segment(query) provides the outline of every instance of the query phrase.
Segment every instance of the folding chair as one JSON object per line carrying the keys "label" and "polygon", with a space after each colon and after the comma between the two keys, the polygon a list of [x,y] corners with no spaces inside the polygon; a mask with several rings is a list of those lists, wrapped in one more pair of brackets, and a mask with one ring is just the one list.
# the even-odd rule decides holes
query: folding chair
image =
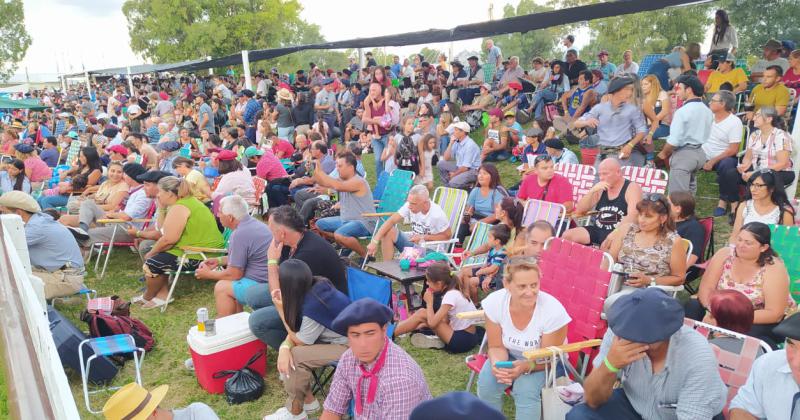
{"label": "folding chair", "polygon": [[535,222],[540,220],[547,221],[555,230],[555,236],[559,236],[565,226],[566,220],[566,208],[561,204],[549,202],[534,199],[530,199],[525,203],[525,207],[522,220],[522,226],[526,227]]}
{"label": "folding chair", "polygon": [[[676,298],[678,292],[684,290],[684,284],[675,286],[662,285],[648,286],[651,287],[655,287],[665,291],[666,292],[671,294],[673,298]],[[689,240],[684,238],[680,238],[681,243],[683,243],[686,247],[686,258],[687,264],[692,255],[693,249],[693,244]],[[684,282],[685,284],[685,276],[684,278]]]}
{"label": "folding chair", "polygon": [[625,178],[640,185],[643,191],[644,192],[650,194],[665,194],[668,183],[668,173],[663,170],[652,168],[628,166],[624,166],[621,168],[624,178]]}
{"label": "folding chair", "polygon": [[[476,222],[473,230],[466,244],[464,251],[473,251],[488,242],[488,235],[492,225],[482,222]],[[481,265],[485,263],[487,254],[475,255],[463,259],[462,254],[449,253],[451,254],[446,254],[452,266],[458,268]],[[458,262],[455,261],[456,257],[458,257]]]}
{"label": "folding chair", "polygon": [[746,382],[755,359],[761,355],[772,351],[769,345],[761,340],[698,321],[688,319],[684,319],[684,325],[688,326],[710,340],[710,344],[714,344],[714,339],[723,336],[734,338],[743,341],[740,352],[733,352],[716,345],[712,345],[718,364],[719,373],[728,390],[727,400],[722,413],[728,418],[728,406],[739,390]]}
{"label": "folding chair", "polygon": [[771,239],[771,246],[781,257],[785,265],[789,275],[790,283],[790,293],[795,302],[800,303],[800,226],[774,225],[769,225],[772,232]]}
{"label": "folding chair", "polygon": [[649,54],[644,57],[641,62],[639,68],[638,75],[639,79],[644,78],[651,65],[666,55],[664,54]]}
{"label": "folding chair", "polygon": [[704,251],[696,263],[692,266],[687,268],[687,277],[683,287],[690,295],[694,295],[697,291],[691,283],[698,278],[700,278],[702,273],[705,269],[707,262],[713,255],[715,251],[714,238],[714,218],[711,217],[702,218],[697,220],[704,227],[704,238],[703,247]]}
{"label": "folding chair", "polygon": [[250,215],[253,216],[257,214],[263,214],[264,209],[263,204],[264,202],[263,197],[265,194],[266,186],[266,182],[265,180],[254,175],[252,177],[252,181],[254,188],[254,197],[252,201],[248,200],[248,204],[250,207]]}
{"label": "folding chair", "polygon": [[[119,242],[114,240],[116,236],[118,229],[123,229],[126,224],[131,223],[142,223],[142,230],[146,229],[152,221],[153,215],[156,209],[156,203],[154,199],[149,209],[145,218],[126,221],[119,219],[103,219],[97,220],[97,224],[113,224],[113,228],[110,242],[99,242],[91,244],[88,256],[86,261],[91,261],[91,257],[95,249],[97,250],[97,256],[95,264],[95,273],[97,271],[104,247],[107,247],[106,256],[103,266],[98,278],[103,279],[112,251],[114,247],[129,247],[133,248],[136,246],[135,242]],[[136,254],[141,257],[138,252]]]}
{"label": "folding chair", "polygon": [[377,201],[380,201],[384,191],[387,185],[390,175],[388,172],[385,171],[381,173],[376,182],[376,184],[372,191],[373,199]]}
{"label": "folding chair", "polygon": [[[371,236],[375,235],[380,227],[387,219],[404,205],[410,189],[413,183],[413,172],[398,169],[393,171],[390,176],[385,172],[380,176],[385,179],[385,184],[380,194],[380,198],[375,198],[376,204],[376,213],[365,213],[361,216],[375,218],[377,219],[375,227]],[[362,270],[366,265],[368,259],[365,258],[362,266]],[[357,239],[368,239],[369,237],[363,237]]]}
{"label": "folding chair", "polygon": [[593,166],[578,164],[560,163],[555,166],[556,173],[560,174],[568,179],[573,189],[573,201],[577,203],[583,196],[587,194],[591,187],[595,184],[596,170]]}
{"label": "folding chair", "polygon": [[[136,381],[140,386],[142,383],[140,369],[142,363],[145,355],[145,350],[137,346],[132,336],[128,334],[119,334],[110,336],[93,338],[83,340],[79,345],[78,350],[85,404],[88,411],[93,414],[98,414],[102,411],[96,411],[92,409],[89,399],[90,394],[119,389],[121,387],[112,387],[89,391],[88,386],[88,378],[92,360],[96,359],[94,358],[132,353],[135,366]],[[94,353],[86,358],[83,357],[84,346],[88,346]]]}
{"label": "folding chair", "polygon": [[453,247],[457,241],[458,230],[465,210],[468,196],[468,192],[464,190],[444,187],[438,187],[434,192],[433,201],[440,206],[448,217],[451,233],[451,238],[446,240],[436,241],[427,241],[420,244],[429,249],[434,249],[446,253],[451,253]]}
{"label": "folding chair", "polygon": [[[387,279],[353,267],[347,267],[348,295],[351,301],[354,301],[362,298],[369,297],[387,305],[391,307],[391,298],[392,294],[391,281]],[[311,371],[313,379],[312,388],[312,393],[325,395],[324,389],[332,378],[337,366],[337,362],[333,362],[324,367]],[[388,337],[391,338],[394,330],[394,326],[390,326],[387,330]]]}

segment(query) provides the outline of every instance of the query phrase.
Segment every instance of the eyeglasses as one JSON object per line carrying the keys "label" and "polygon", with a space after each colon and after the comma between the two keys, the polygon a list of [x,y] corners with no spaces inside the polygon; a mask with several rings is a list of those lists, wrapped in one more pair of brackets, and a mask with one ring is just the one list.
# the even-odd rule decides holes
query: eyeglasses
{"label": "eyeglasses", "polygon": [[552,157],[548,154],[540,154],[536,156],[534,160],[534,166],[543,161],[552,161]]}
{"label": "eyeglasses", "polygon": [[762,183],[751,183],[749,186],[749,188],[753,189],[753,188],[757,189],[766,188],[767,186],[766,184]]}
{"label": "eyeglasses", "polygon": [[514,256],[509,258],[508,259],[507,266],[531,265],[538,265],[538,258],[531,256]]}

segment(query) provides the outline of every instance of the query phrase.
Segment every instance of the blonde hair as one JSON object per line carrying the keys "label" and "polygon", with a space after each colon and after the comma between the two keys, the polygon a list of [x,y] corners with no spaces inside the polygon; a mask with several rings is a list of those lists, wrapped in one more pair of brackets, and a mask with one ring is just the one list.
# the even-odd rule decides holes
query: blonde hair
{"label": "blonde hair", "polygon": [[174,176],[167,176],[158,181],[158,188],[163,191],[172,193],[176,195],[180,199],[185,198],[191,195],[191,191],[188,182]]}
{"label": "blonde hair", "polygon": [[452,112],[444,113],[444,112],[440,114],[440,116],[439,123],[445,127],[449,126],[453,121],[453,117]]}
{"label": "blonde hair", "polygon": [[514,275],[520,272],[527,271],[532,271],[536,273],[537,278],[541,278],[541,273],[535,258],[522,256],[516,256],[509,259],[505,266],[504,275],[505,282],[513,282]]}
{"label": "blonde hair", "polygon": [[661,86],[659,81],[657,77],[653,74],[649,74],[643,78],[643,81],[648,81],[650,84],[650,92],[644,96],[644,103],[655,104],[661,91]]}

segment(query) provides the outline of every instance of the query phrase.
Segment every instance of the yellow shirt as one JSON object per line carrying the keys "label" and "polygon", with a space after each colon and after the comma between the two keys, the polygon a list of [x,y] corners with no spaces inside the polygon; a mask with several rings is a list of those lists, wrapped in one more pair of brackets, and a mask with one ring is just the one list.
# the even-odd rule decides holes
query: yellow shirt
{"label": "yellow shirt", "polygon": [[766,90],[761,84],[757,85],[753,90],[751,94],[751,100],[754,105],[755,110],[759,110],[763,106],[769,106],[773,107],[784,106],[782,107],[788,106],[790,95],[789,90],[781,83],[778,84]]}
{"label": "yellow shirt", "polygon": [[738,68],[738,67],[726,73],[723,73],[719,71],[713,71],[709,76],[707,83],[709,86],[708,92],[713,93],[719,91],[721,85],[727,82],[731,84],[734,89],[737,85],[743,82],[747,82],[748,80],[747,76],[742,68]]}
{"label": "yellow shirt", "polygon": [[202,202],[206,202],[210,200],[210,197],[209,197],[203,193],[203,189],[201,187],[209,185],[204,175],[200,172],[196,170],[192,170],[186,175],[185,179],[188,183],[190,187],[190,190],[193,196]]}

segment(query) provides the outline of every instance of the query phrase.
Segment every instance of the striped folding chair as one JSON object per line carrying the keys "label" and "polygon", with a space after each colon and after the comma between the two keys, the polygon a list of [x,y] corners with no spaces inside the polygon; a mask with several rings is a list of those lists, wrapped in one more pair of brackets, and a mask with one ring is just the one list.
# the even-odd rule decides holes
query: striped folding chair
{"label": "striped folding chair", "polygon": [[123,229],[130,223],[142,223],[142,230],[146,229],[152,221],[156,208],[156,203],[154,199],[145,218],[126,221],[119,219],[105,219],[97,220],[98,224],[113,224],[113,230],[110,242],[99,242],[91,244],[88,256],[86,261],[91,261],[92,254],[97,250],[97,256],[95,264],[95,273],[97,271],[104,248],[107,248],[105,260],[101,271],[98,278],[103,278],[111,254],[114,247],[129,247],[135,250],[136,242],[120,242],[114,240],[117,234],[118,230]]}
{"label": "striped folding chair", "polygon": [[250,207],[250,215],[252,216],[256,214],[262,214],[265,210],[262,203],[268,202],[265,198],[266,181],[254,175],[252,177],[252,181],[254,188],[254,195],[252,201],[248,200],[248,204]]}
{"label": "striped folding chair", "polygon": [[450,253],[453,247],[458,240],[457,237],[458,231],[466,206],[468,195],[467,191],[459,189],[444,187],[438,187],[434,192],[433,201],[441,207],[448,218],[452,237],[448,240],[438,241],[429,241],[422,244],[425,248],[438,250],[439,252]]}
{"label": "striped folding chair", "polygon": [[781,256],[785,264],[789,277],[790,284],[789,287],[791,296],[795,302],[800,303],[800,226],[774,225],[769,225],[772,232],[771,241],[771,245],[776,252]]}
{"label": "striped folding chair", "polygon": [[644,78],[651,65],[661,58],[665,56],[665,54],[649,54],[644,57],[641,62],[639,68],[638,75],[639,79]]}
{"label": "striped folding chair", "polygon": [[[78,350],[85,404],[88,411],[93,414],[98,414],[102,411],[94,411],[89,400],[91,394],[119,389],[121,387],[112,387],[99,389],[90,391],[88,385],[89,373],[92,361],[99,357],[104,357],[132,353],[135,366],[136,381],[140,386],[142,383],[140,369],[142,363],[145,355],[145,350],[137,346],[133,337],[128,334],[118,334],[110,336],[92,338],[84,340],[79,344]],[[84,347],[91,350],[93,354],[89,355],[84,359]]]}
{"label": "striped folding chair", "polygon": [[644,193],[651,194],[665,194],[667,187],[669,177],[667,172],[661,169],[630,166],[624,166],[621,168],[624,179],[625,178],[640,185]]}
{"label": "striped folding chair", "polygon": [[[472,232],[464,247],[464,251],[474,251],[488,242],[488,235],[492,225],[482,222],[476,222]],[[452,254],[447,254],[449,261],[453,267],[460,268],[485,264],[486,258],[486,254],[474,255],[467,258],[464,258],[459,254],[450,253]],[[457,257],[459,261],[455,261]]]}
{"label": "striped folding chair", "polygon": [[526,227],[535,222],[541,220],[547,221],[554,227],[556,235],[554,236],[559,236],[566,222],[566,208],[561,204],[534,199],[530,199],[525,203],[525,207],[522,220],[522,226]]}
{"label": "striped folding chair", "polygon": [[557,173],[567,178],[572,186],[573,190],[573,200],[576,204],[583,196],[587,194],[591,187],[595,184],[596,172],[594,166],[578,164],[560,163],[555,166],[556,173]]}

